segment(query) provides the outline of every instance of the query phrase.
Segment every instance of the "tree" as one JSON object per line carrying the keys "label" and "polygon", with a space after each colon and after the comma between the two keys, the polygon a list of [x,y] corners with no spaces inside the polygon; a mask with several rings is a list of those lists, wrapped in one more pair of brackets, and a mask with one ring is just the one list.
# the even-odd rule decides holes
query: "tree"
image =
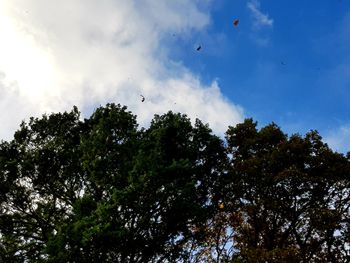
{"label": "tree", "polygon": [[53,114],[37,119],[32,118],[28,124],[22,123],[20,130],[16,132],[14,141],[1,143],[0,172],[4,183],[1,198],[2,215],[0,220],[1,259],[10,262],[85,262],[90,261],[119,262],[171,262],[177,258],[186,257],[184,244],[191,239],[195,239],[189,228],[206,220],[210,215],[212,205],[210,199],[214,192],[216,178],[220,175],[222,163],[225,158],[224,148],[220,139],[212,134],[210,129],[199,121],[193,126],[186,116],[170,112],[162,116],[155,116],[150,128],[138,130],[135,116],[119,105],[109,104],[97,109],[90,119],[80,120],[77,107],[71,113]]}
{"label": "tree", "polygon": [[11,141],[0,143],[0,262],[192,262],[350,262],[350,224],[349,220],[350,196],[350,153],[346,156],[332,151],[322,140],[318,132],[312,131],[303,136],[284,134],[277,125],[271,124],[258,129],[257,124],[251,119],[228,129],[225,140],[213,135],[209,127],[197,119],[193,125],[186,115],[170,112],[154,117],[149,128],[139,128],[135,116],[120,105],[109,104],[96,109],[90,118],[82,120],[76,107],[70,112],[45,115],[40,118],[31,118],[28,123],[23,122]]}
{"label": "tree", "polygon": [[233,262],[346,262],[350,261],[348,245],[349,239],[345,240],[346,232],[349,227],[349,201],[350,174],[349,159],[340,154],[332,152],[315,131],[309,132],[304,138],[299,135],[286,136],[274,123],[259,130],[251,119],[247,119],[244,123],[229,128],[227,132],[228,151],[232,156],[230,167],[230,180],[225,197],[231,225],[234,229],[234,245],[238,252],[233,257]]}
{"label": "tree", "polygon": [[47,244],[57,227],[69,217],[72,206],[78,197],[82,182],[78,159],[79,134],[82,129],[77,108],[74,108],[71,113],[55,114],[38,119],[31,118],[27,126],[26,122],[21,124],[21,129],[15,133],[14,138],[11,142],[2,142],[0,148],[0,174],[3,185],[1,193],[1,215],[0,219],[1,259],[5,262],[21,262],[28,260],[37,262],[44,261],[46,256],[43,252]]}

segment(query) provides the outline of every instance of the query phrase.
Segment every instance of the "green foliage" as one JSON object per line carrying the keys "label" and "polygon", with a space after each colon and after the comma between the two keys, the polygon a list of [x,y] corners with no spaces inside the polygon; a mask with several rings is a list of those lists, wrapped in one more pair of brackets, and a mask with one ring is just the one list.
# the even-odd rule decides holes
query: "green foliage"
{"label": "green foliage", "polygon": [[225,141],[213,135],[209,127],[198,120],[193,124],[186,115],[169,112],[161,116],[155,115],[148,129],[139,129],[134,115],[124,107],[112,103],[97,109],[89,119],[82,120],[76,107],[70,112],[46,115],[41,118],[31,118],[27,124],[23,122],[11,141],[0,143],[0,258],[0,262],[283,262],[350,262],[349,254],[350,154],[346,157],[329,149],[317,132],[311,131],[303,137],[299,135],[286,136],[275,123],[259,129],[251,118],[227,130]]}

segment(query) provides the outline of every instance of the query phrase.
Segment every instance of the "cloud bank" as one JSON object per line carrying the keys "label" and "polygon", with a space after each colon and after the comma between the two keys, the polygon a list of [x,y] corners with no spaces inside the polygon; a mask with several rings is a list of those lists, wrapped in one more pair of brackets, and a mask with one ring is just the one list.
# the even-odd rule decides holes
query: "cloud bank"
{"label": "cloud bank", "polygon": [[[127,105],[130,110],[137,115],[140,123],[145,126],[156,112],[160,114],[170,110],[186,113],[192,118],[197,117],[209,123],[215,132],[223,133],[227,127],[242,120],[243,112],[241,108],[228,101],[221,93],[215,79],[208,85],[202,84],[201,79],[180,63],[169,60],[171,48],[164,39],[173,32],[178,32],[189,38],[192,32],[203,30],[210,24],[210,16],[208,12],[209,1],[181,0],[177,1],[135,0],[122,1],[110,0],[97,1],[91,0],[65,0],[59,1],[33,0],[2,0],[0,4],[0,34],[3,38],[0,42],[0,89],[2,94],[0,102],[2,130],[0,132],[0,139],[10,139],[15,129],[22,120],[32,116],[38,116],[46,112],[69,110],[76,105],[83,111],[83,115],[89,115],[95,108],[110,101]],[[141,103],[141,94],[147,99]]]}

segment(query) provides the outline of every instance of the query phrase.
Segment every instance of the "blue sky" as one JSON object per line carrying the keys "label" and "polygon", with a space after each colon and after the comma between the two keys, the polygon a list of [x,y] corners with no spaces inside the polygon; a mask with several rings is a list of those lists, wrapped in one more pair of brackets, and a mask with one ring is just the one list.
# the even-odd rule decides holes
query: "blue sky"
{"label": "blue sky", "polygon": [[[223,93],[232,101],[242,106],[245,110],[246,116],[251,116],[263,124],[273,121],[279,124],[288,132],[304,132],[311,129],[317,129],[323,134],[328,134],[332,129],[350,122],[350,2],[333,0],[309,1],[278,1],[268,0],[257,2],[252,1],[248,3],[255,3],[259,10],[273,22],[271,26],[262,25],[259,29],[254,24],[255,18],[251,10],[247,7],[247,1],[220,1],[211,12],[211,23],[205,32],[201,32],[195,35],[195,39],[202,44],[203,48],[200,53],[194,53],[188,56],[186,52],[177,51],[174,57],[183,61],[183,63],[203,77],[204,81],[210,81],[214,78],[218,78],[218,82]],[[240,21],[238,28],[233,27],[232,20],[239,17]],[[189,48],[192,43],[180,44],[178,49]]]}
{"label": "blue sky", "polygon": [[[136,114],[141,125],[147,126],[154,113],[160,114],[170,110],[183,112],[193,119],[197,117],[210,124],[215,133],[223,135],[228,125],[234,125],[248,117],[254,118],[261,126],[274,121],[287,133],[303,133],[316,128],[328,143],[336,150],[344,152],[350,149],[350,0],[291,1],[281,0],[176,0],[172,1],[154,0],[63,0],[58,2],[42,0],[1,0],[0,5],[0,92],[0,121],[3,125],[0,131],[0,139],[10,139],[21,121],[45,113],[69,110],[76,104],[85,118],[98,106],[110,102],[125,104]],[[239,19],[239,26],[233,27],[234,19]],[[199,51],[195,51],[199,44],[203,48]],[[140,94],[147,98],[142,103]]]}

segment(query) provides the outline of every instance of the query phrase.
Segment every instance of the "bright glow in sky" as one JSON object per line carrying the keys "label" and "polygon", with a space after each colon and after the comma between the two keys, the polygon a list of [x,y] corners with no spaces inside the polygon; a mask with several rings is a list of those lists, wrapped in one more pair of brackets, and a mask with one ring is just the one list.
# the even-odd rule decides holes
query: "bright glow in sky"
{"label": "bright glow in sky", "polygon": [[[197,117],[210,124],[215,132],[222,134],[229,125],[233,125],[247,117],[252,117],[262,125],[274,121],[289,133],[304,133],[311,129],[318,129],[332,147],[343,152],[349,150],[345,142],[350,140],[348,129],[350,125],[350,3],[346,1],[322,0],[315,3],[311,1],[239,0],[183,0],[173,1],[151,0],[103,0],[66,0],[58,1],[36,0],[0,0],[0,7],[0,121],[2,125],[0,138],[9,139],[22,120],[54,111],[70,110],[76,104],[85,116],[89,116],[97,106],[112,102],[124,104],[137,116],[142,125],[147,125],[155,113],[160,114],[170,110],[186,113],[192,118]],[[235,18],[241,21],[236,28],[232,23]],[[141,102],[141,94],[145,96],[145,102]],[[195,51],[200,44],[203,49]]]}
{"label": "bright glow in sky", "polygon": [[23,94],[31,100],[36,101],[45,100],[45,96],[49,95],[46,90],[54,80],[54,71],[53,64],[48,53],[38,45],[30,34],[26,34],[20,31],[22,29],[16,27],[15,21],[12,21],[10,17],[3,13],[7,8],[2,8],[0,19],[1,50],[0,48],[1,67],[7,78],[13,80],[20,87]]}

